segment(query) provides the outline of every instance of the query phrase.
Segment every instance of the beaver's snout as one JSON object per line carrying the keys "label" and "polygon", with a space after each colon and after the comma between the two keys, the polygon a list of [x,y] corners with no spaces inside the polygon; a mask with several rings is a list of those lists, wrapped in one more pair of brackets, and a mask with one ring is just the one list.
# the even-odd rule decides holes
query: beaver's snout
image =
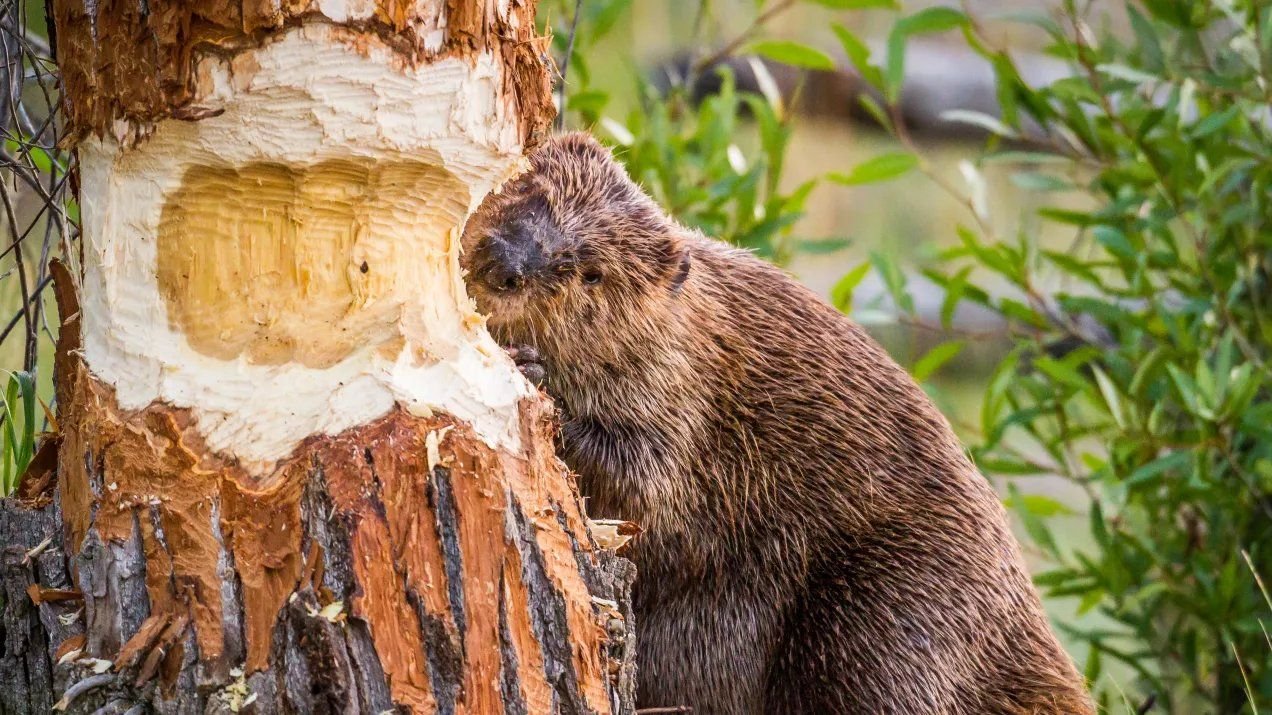
{"label": "beaver's snout", "polygon": [[520,289],[547,268],[548,261],[539,243],[528,236],[518,235],[515,228],[511,234],[497,233],[485,238],[479,249],[480,254],[475,277],[489,290],[497,292],[512,292]]}

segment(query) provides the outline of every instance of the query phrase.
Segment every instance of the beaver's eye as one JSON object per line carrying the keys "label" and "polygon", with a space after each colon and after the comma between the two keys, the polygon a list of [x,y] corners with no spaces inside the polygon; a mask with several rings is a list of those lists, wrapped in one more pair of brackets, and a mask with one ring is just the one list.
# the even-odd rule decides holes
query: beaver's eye
{"label": "beaver's eye", "polygon": [[594,270],[589,270],[583,274],[583,280],[586,284],[595,285],[601,281],[602,275],[600,271]]}

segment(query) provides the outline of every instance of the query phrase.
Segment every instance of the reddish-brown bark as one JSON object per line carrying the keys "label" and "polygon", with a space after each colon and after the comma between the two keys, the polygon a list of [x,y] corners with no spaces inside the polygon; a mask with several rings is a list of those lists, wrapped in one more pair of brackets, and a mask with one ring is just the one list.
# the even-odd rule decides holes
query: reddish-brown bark
{"label": "reddish-brown bark", "polygon": [[[313,434],[272,469],[251,471],[207,446],[192,411],[156,401],[140,410],[124,410],[81,351],[77,277],[58,263],[53,269],[63,324],[55,363],[59,434],[46,442],[19,497],[0,503],[1,588],[0,712],[46,712],[57,699],[67,712],[256,712],[631,713],[633,645],[626,596],[633,574],[631,565],[596,548],[571,479],[552,451],[553,427],[547,400],[531,399],[520,404],[520,451],[494,450],[465,423],[441,413],[423,417],[400,409],[338,435]],[[71,127],[77,136],[110,134],[121,120],[140,141],[154,122],[170,118],[198,121],[210,114],[193,104],[195,57],[261,45],[284,27],[322,19],[316,2],[61,0],[53,3]],[[504,60],[504,97],[513,99],[523,143],[531,144],[552,117],[548,73],[534,26],[533,1],[439,0],[435,4],[378,0],[374,19],[342,28],[354,47],[373,35],[410,65],[491,50]],[[441,49],[427,53],[420,32],[445,11],[447,28]]]}
{"label": "reddish-brown bark", "polygon": [[[93,659],[107,661],[114,678],[77,697],[74,712],[115,702],[192,711],[252,694],[258,712],[303,712],[332,706],[377,711],[394,704],[413,712],[608,712],[627,709],[615,683],[631,676],[626,627],[614,630],[608,600],[621,599],[630,566],[595,552],[577,495],[550,448],[552,427],[545,402],[523,404],[525,456],[514,456],[488,448],[464,425],[444,416],[417,417],[398,410],[368,425],[333,436],[314,436],[271,474],[255,477],[208,451],[186,411],[158,404],[131,413],[118,407],[113,396],[68,349],[77,344],[75,318],[63,325],[59,382],[61,450],[56,482],[25,501],[61,517],[63,533],[53,535],[78,591],[30,572],[31,587],[73,594],[69,599],[31,599],[45,621],[83,607],[83,616],[46,643],[53,670],[67,685],[86,682]],[[75,304],[66,302],[62,314],[76,316]],[[22,571],[7,563],[6,581]]]}
{"label": "reddish-brown bark", "polygon": [[[64,0],[53,3],[57,54],[67,94],[73,99],[66,105],[73,133],[108,134],[115,120],[125,120],[137,128],[167,118],[198,120],[206,111],[192,104],[195,94],[194,60],[200,53],[232,54],[269,41],[278,31],[308,20],[336,21],[324,16],[317,0],[209,0],[102,0],[98,2]],[[530,146],[545,132],[555,112],[551,100],[546,38],[537,36],[534,21],[536,0],[435,0],[431,2],[376,0],[373,19],[349,24],[348,43],[358,47],[372,33],[395,49],[403,61],[414,64],[451,56],[466,57],[487,49],[501,55],[507,69],[505,93],[517,104],[523,142]],[[442,47],[430,51],[417,28],[435,28],[446,27]]]}

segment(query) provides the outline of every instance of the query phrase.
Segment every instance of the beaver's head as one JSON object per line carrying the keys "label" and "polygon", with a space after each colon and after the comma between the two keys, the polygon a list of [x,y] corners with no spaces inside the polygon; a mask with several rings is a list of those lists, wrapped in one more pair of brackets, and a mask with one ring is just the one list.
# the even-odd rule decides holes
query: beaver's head
{"label": "beaver's head", "polygon": [[606,148],[586,134],[575,133],[552,138],[530,155],[531,169],[488,197],[469,221],[461,244],[468,285],[495,336],[506,343],[526,343],[550,350],[552,341],[613,341],[615,330],[631,330],[638,315],[658,315],[654,303],[674,299],[689,273],[689,252],[679,230],[628,177]]}

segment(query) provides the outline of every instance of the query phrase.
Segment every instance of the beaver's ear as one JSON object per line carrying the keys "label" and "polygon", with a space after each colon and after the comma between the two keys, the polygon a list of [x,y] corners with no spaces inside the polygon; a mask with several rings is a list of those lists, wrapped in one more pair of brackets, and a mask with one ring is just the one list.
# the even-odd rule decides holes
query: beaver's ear
{"label": "beaver's ear", "polygon": [[673,239],[668,241],[663,258],[663,266],[672,292],[679,292],[689,276],[692,261],[689,247],[682,241]]}

